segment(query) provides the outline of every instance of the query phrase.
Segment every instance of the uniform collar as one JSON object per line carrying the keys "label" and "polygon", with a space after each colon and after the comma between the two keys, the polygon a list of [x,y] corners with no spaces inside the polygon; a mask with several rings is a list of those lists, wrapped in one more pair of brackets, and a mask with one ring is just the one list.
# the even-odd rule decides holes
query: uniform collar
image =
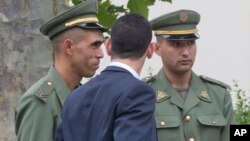
{"label": "uniform collar", "polygon": [[[157,102],[165,101],[166,99],[170,98],[170,101],[176,105],[181,108],[188,107],[190,107],[188,109],[192,107],[196,104],[201,100],[205,102],[209,102],[210,103],[212,101],[207,89],[203,83],[197,75],[193,72],[192,71],[192,75],[189,90],[185,101],[183,100],[176,90],[172,87],[163,70],[162,68],[156,76],[155,76],[158,81],[155,82],[158,84],[155,84],[155,90]],[[189,101],[191,102],[186,102]],[[185,107],[184,105],[185,103]]]}
{"label": "uniform collar", "polygon": [[52,66],[51,66],[48,73],[48,77],[53,85],[54,85],[56,92],[57,95],[60,101],[62,106],[63,106],[64,103],[67,97],[70,92],[70,90],[64,81],[61,76],[56,69]]}
{"label": "uniform collar", "polygon": [[155,90],[157,102],[161,102],[166,100],[166,99],[170,98],[171,103],[172,103],[183,109],[184,103],[184,101],[178,93],[171,85],[164,72],[163,69],[161,69],[156,76],[156,79],[159,80],[155,82],[158,83],[154,85],[156,86]]}
{"label": "uniform collar", "polygon": [[207,88],[199,77],[200,76],[198,76],[193,72],[192,71],[192,76],[190,84],[190,88],[196,93],[200,100],[207,102],[211,102],[212,100],[210,94],[208,92]]}

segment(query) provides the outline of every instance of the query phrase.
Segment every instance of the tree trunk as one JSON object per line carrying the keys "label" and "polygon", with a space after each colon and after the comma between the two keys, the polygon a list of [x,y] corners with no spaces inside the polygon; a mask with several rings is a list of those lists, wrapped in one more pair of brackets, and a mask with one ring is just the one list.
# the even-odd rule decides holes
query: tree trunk
{"label": "tree trunk", "polygon": [[0,141],[15,141],[16,139],[14,123],[15,108],[20,97],[30,86],[40,78],[45,75],[52,62],[51,48],[50,47],[48,38],[40,33],[39,29],[42,24],[49,19],[67,8],[69,0],[0,0]]}

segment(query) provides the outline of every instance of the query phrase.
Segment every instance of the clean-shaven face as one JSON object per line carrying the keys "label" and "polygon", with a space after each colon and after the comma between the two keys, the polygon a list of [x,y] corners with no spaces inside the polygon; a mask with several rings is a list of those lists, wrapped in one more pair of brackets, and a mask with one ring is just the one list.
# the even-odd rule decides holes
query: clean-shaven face
{"label": "clean-shaven face", "polygon": [[164,64],[165,68],[166,69],[171,72],[175,74],[182,74],[191,71],[193,65],[195,60],[196,54],[196,44],[195,40],[186,40],[182,41],[176,40],[167,40],[163,39],[158,43],[159,47],[159,54],[157,55],[160,55]]}

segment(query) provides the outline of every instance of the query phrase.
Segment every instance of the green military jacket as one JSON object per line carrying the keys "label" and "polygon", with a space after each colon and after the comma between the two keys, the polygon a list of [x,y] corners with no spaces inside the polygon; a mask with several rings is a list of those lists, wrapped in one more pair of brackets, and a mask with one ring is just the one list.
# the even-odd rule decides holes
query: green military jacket
{"label": "green military jacket", "polygon": [[53,141],[54,135],[59,124],[61,120],[61,110],[65,100],[66,100],[67,96],[70,92],[70,90],[54,67],[50,67],[50,69],[47,75],[38,81],[25,92],[25,94],[19,99],[15,113],[15,130],[17,137],[17,141]]}
{"label": "green military jacket", "polygon": [[185,100],[181,97],[177,91],[171,86],[164,73],[162,68],[159,73],[155,76],[151,77],[146,80],[147,83],[151,84],[155,91],[156,95],[156,105],[155,116],[157,131],[158,141],[229,141],[229,124],[235,124],[234,112],[233,110],[231,97],[224,84],[218,81],[208,78],[204,76],[200,77],[193,73],[192,74],[191,82],[189,90]]}

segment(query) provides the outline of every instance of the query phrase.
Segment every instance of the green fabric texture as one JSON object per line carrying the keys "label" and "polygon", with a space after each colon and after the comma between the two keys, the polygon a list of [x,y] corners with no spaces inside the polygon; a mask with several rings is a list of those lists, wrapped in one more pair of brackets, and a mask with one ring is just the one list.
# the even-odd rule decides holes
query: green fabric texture
{"label": "green fabric texture", "polygon": [[156,103],[155,116],[157,131],[158,141],[186,141],[190,140],[195,141],[229,141],[229,130],[230,124],[236,124],[232,104],[232,100],[230,95],[225,86],[220,83],[217,83],[217,81],[207,81],[207,79],[202,79],[193,72],[188,93],[185,101],[172,86],[162,70],[164,69],[161,69],[158,74],[147,79],[146,82],[150,84],[154,88],[156,95]]}
{"label": "green fabric texture", "polygon": [[58,126],[61,120],[61,110],[64,103],[67,97],[70,92],[70,90],[67,86],[63,80],[60,75],[52,65],[47,75],[39,80],[28,89],[22,96],[19,100],[16,108],[15,115],[15,130],[17,137],[17,141],[51,141],[54,139],[54,135]]}

